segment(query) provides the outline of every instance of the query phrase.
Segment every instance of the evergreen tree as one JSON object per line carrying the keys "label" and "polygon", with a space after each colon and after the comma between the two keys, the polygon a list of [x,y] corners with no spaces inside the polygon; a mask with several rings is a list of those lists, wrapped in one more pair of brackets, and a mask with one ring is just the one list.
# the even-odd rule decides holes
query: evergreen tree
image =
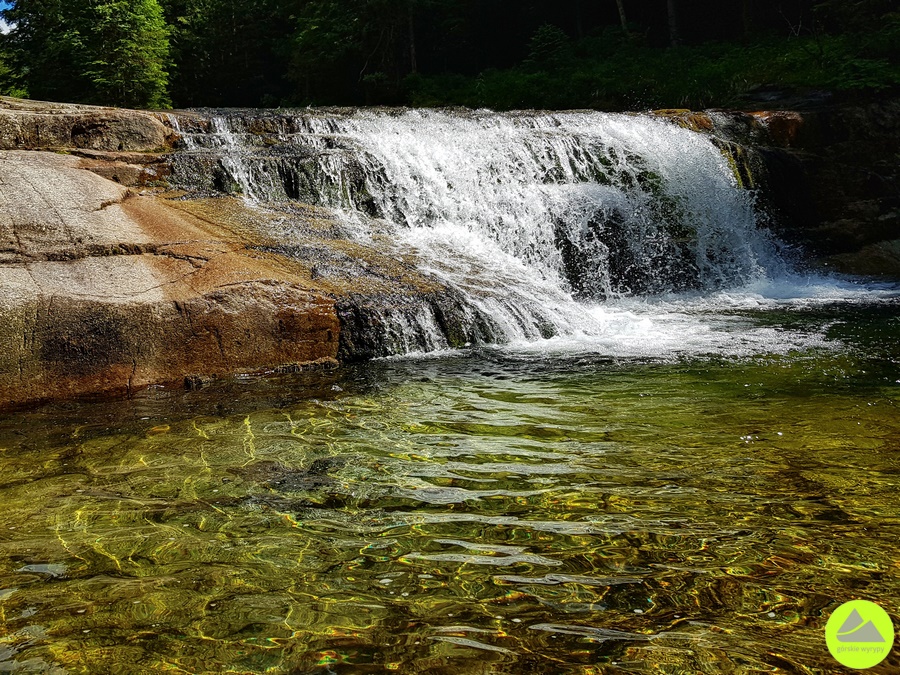
{"label": "evergreen tree", "polygon": [[159,3],[155,0],[16,0],[12,8],[4,12],[5,18],[17,26],[7,38],[12,59],[31,97],[51,100],[135,107],[165,107],[169,105],[168,88],[168,65],[169,55],[168,32]]}
{"label": "evergreen tree", "polygon": [[254,106],[277,103],[288,93],[286,75],[290,58],[294,14],[304,3],[300,0],[160,0],[171,29],[173,56],[177,65],[173,72],[172,93],[178,105],[233,106]]}

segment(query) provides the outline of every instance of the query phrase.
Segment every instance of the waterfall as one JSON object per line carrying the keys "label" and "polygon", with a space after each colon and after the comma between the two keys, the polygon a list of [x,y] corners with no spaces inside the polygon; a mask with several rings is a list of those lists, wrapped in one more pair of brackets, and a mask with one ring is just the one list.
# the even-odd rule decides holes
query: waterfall
{"label": "waterfall", "polygon": [[[339,216],[350,238],[369,243],[377,231],[395,255],[414,253],[420,270],[452,289],[471,325],[464,340],[503,342],[602,332],[606,326],[589,307],[623,298],[672,296],[681,292],[707,294],[758,282],[786,272],[775,240],[757,224],[753,193],[740,188],[730,163],[711,138],[653,116],[588,112],[499,114],[485,111],[306,110],[293,113],[197,112],[203,123],[180,127],[185,146],[173,168],[176,182],[238,194],[253,204],[298,201],[330,209]],[[435,350],[455,345],[431,308],[395,309],[381,322],[400,332],[386,351]]]}

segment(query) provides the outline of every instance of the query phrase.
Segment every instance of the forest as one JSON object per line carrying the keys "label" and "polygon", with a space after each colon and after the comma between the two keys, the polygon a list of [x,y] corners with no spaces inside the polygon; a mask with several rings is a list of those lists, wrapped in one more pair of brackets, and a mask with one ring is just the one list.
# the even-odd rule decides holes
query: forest
{"label": "forest", "polygon": [[492,0],[14,0],[2,10],[6,31],[0,38],[0,93],[46,100],[150,108],[187,107],[262,107],[328,105],[472,106],[503,110],[529,108],[591,108],[612,110],[669,107],[742,106],[772,90],[815,92],[852,96],[900,87],[900,3],[896,0]]}

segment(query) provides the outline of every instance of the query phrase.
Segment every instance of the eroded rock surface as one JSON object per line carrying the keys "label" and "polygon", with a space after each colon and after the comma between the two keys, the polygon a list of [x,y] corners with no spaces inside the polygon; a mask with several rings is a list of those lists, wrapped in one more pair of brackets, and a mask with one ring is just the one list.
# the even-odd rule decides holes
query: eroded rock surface
{"label": "eroded rock surface", "polygon": [[177,203],[152,194],[142,195],[82,168],[80,158],[41,152],[7,152],[0,155],[0,250],[0,402],[12,402],[100,391],[123,392],[155,382],[176,381],[192,375],[212,376],[314,362],[331,362],[337,355],[340,329],[334,299],[311,282],[303,267],[257,249],[241,234],[194,215]]}
{"label": "eroded rock surface", "polygon": [[0,149],[82,149],[100,151],[158,152],[169,148],[175,137],[173,131],[163,123],[161,118],[150,113],[94,106],[61,104],[0,97]]}
{"label": "eroded rock surface", "polygon": [[[325,178],[311,170],[270,162],[285,188],[281,203],[251,207],[215,180],[228,172],[210,170],[191,192],[172,190],[216,158],[199,154],[192,161],[172,162],[186,142],[178,134],[210,122],[191,112],[169,116],[134,111],[22,101],[0,97],[0,405],[99,392],[122,394],[153,383],[205,380],[211,377],[373,358],[415,348],[414,317],[427,315],[449,347],[492,340],[491,326],[475,319],[458,293],[421,270],[417,260],[380,239],[376,222],[369,244],[347,236],[342,224],[313,198]],[[854,109],[810,114],[659,111],[683,125],[718,138],[745,187],[758,188],[774,212],[773,223],[788,223],[778,234],[806,247],[829,265],[848,272],[900,276],[900,196],[897,171],[900,136],[896,103],[885,103],[864,113]],[[269,136],[292,132],[279,118],[264,115],[247,127],[265,147]],[[367,213],[364,186],[348,183],[362,211]],[[340,152],[323,137],[321,153]]]}

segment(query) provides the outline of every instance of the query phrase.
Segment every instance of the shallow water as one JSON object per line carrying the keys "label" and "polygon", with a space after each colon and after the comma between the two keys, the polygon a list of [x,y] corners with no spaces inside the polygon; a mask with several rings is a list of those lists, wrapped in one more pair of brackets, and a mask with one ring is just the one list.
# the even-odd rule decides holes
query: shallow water
{"label": "shallow water", "polygon": [[[376,362],[350,370],[219,382],[197,392],[152,389],[129,401],[56,404],[3,415],[0,426],[0,672],[475,673],[841,673],[825,648],[824,623],[839,603],[856,598],[873,599],[897,617],[900,607],[900,415],[900,305],[883,302],[733,311],[708,318],[713,330],[732,334],[735,351],[722,338],[677,348],[611,349],[601,343],[553,343]],[[872,672],[898,672],[897,652]]]}

